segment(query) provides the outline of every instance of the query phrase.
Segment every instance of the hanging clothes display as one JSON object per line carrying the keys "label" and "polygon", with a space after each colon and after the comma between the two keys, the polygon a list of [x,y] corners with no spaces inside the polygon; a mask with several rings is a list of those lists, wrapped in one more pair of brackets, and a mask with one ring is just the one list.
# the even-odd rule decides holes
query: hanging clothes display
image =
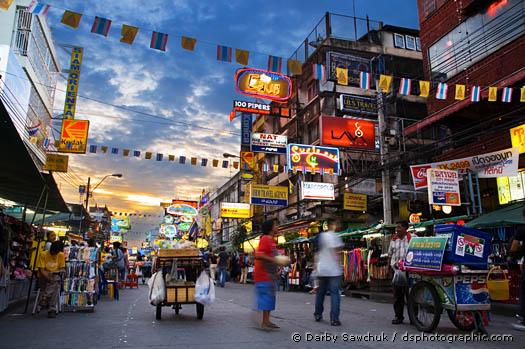
{"label": "hanging clothes display", "polygon": [[344,281],[355,284],[367,282],[368,271],[368,249],[362,248],[356,248],[349,251],[343,251],[342,253],[343,263]]}
{"label": "hanging clothes display", "polygon": [[72,247],[65,250],[66,260],[66,271],[63,283],[63,309],[67,311],[89,310],[93,311],[97,300],[98,264],[99,260],[98,255],[98,248],[94,247]]}

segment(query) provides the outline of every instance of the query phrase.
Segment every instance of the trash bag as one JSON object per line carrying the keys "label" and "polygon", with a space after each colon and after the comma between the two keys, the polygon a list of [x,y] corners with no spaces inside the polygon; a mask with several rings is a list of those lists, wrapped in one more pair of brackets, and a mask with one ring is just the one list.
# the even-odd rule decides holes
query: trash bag
{"label": "trash bag", "polygon": [[394,275],[392,281],[392,285],[395,286],[408,286],[408,281],[405,272],[399,269],[395,269]]}
{"label": "trash bag", "polygon": [[148,280],[149,292],[149,299],[151,304],[156,306],[156,305],[160,304],[165,300],[165,296],[166,292],[164,279],[161,271],[159,271],[152,275],[152,277]]}
{"label": "trash bag", "polygon": [[215,290],[214,283],[204,270],[200,275],[196,282],[195,291],[195,300],[199,303],[205,305],[209,305],[213,303],[215,299]]}

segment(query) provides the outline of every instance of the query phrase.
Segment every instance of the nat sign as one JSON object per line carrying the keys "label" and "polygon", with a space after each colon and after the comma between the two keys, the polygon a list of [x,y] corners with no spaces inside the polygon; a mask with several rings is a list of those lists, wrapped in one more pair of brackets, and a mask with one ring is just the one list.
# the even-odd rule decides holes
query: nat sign
{"label": "nat sign", "polygon": [[292,85],[290,78],[285,75],[263,70],[252,68],[244,68],[237,70],[235,76],[235,87],[237,92],[252,97],[266,99],[280,103],[284,103],[291,97]]}
{"label": "nat sign", "polygon": [[346,118],[326,116],[322,116],[320,119],[321,139],[321,145],[330,145],[345,148],[350,148],[375,151],[375,122],[367,120]]}
{"label": "nat sign", "polygon": [[286,154],[287,140],[287,136],[281,135],[270,134],[258,133],[253,133],[251,141],[251,150],[254,152],[261,152],[273,154]]}

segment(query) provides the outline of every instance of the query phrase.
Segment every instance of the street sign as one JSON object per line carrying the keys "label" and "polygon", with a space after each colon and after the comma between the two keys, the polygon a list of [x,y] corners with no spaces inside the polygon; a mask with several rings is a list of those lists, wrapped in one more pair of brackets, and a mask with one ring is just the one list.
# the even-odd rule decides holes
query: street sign
{"label": "street sign", "polygon": [[405,266],[421,269],[436,270],[441,270],[444,253],[448,239],[447,237],[413,237],[410,241],[405,259]]}
{"label": "street sign", "polygon": [[286,154],[287,140],[287,136],[283,135],[268,134],[260,133],[253,133],[251,141],[251,150],[254,152],[261,152],[273,154]]}
{"label": "street sign", "polygon": [[89,129],[89,120],[72,120],[64,119],[62,123],[62,127],[61,136],[58,147],[58,151],[64,153],[79,153],[83,154],[86,153],[88,133]]}
{"label": "street sign", "polygon": [[68,159],[69,159],[67,155],[63,155],[51,153],[46,154],[46,162],[43,168],[43,169],[47,171],[60,172],[67,172],[68,170]]}
{"label": "street sign", "polygon": [[284,186],[272,186],[268,185],[252,184],[250,187],[250,203],[255,205],[276,206],[288,206],[288,192],[289,188]]}

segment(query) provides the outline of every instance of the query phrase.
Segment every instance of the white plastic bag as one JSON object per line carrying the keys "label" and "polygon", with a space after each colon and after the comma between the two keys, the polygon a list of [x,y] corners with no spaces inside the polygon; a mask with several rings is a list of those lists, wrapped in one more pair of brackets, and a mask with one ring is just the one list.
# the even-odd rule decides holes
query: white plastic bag
{"label": "white plastic bag", "polygon": [[165,294],[166,292],[164,279],[162,273],[162,271],[158,271],[152,275],[152,277],[148,280],[149,292],[149,300],[152,305],[157,305],[162,303],[165,299]]}
{"label": "white plastic bag", "polygon": [[195,291],[195,301],[204,305],[209,305],[213,303],[215,299],[215,290],[214,283],[204,270],[200,275],[196,282]]}

